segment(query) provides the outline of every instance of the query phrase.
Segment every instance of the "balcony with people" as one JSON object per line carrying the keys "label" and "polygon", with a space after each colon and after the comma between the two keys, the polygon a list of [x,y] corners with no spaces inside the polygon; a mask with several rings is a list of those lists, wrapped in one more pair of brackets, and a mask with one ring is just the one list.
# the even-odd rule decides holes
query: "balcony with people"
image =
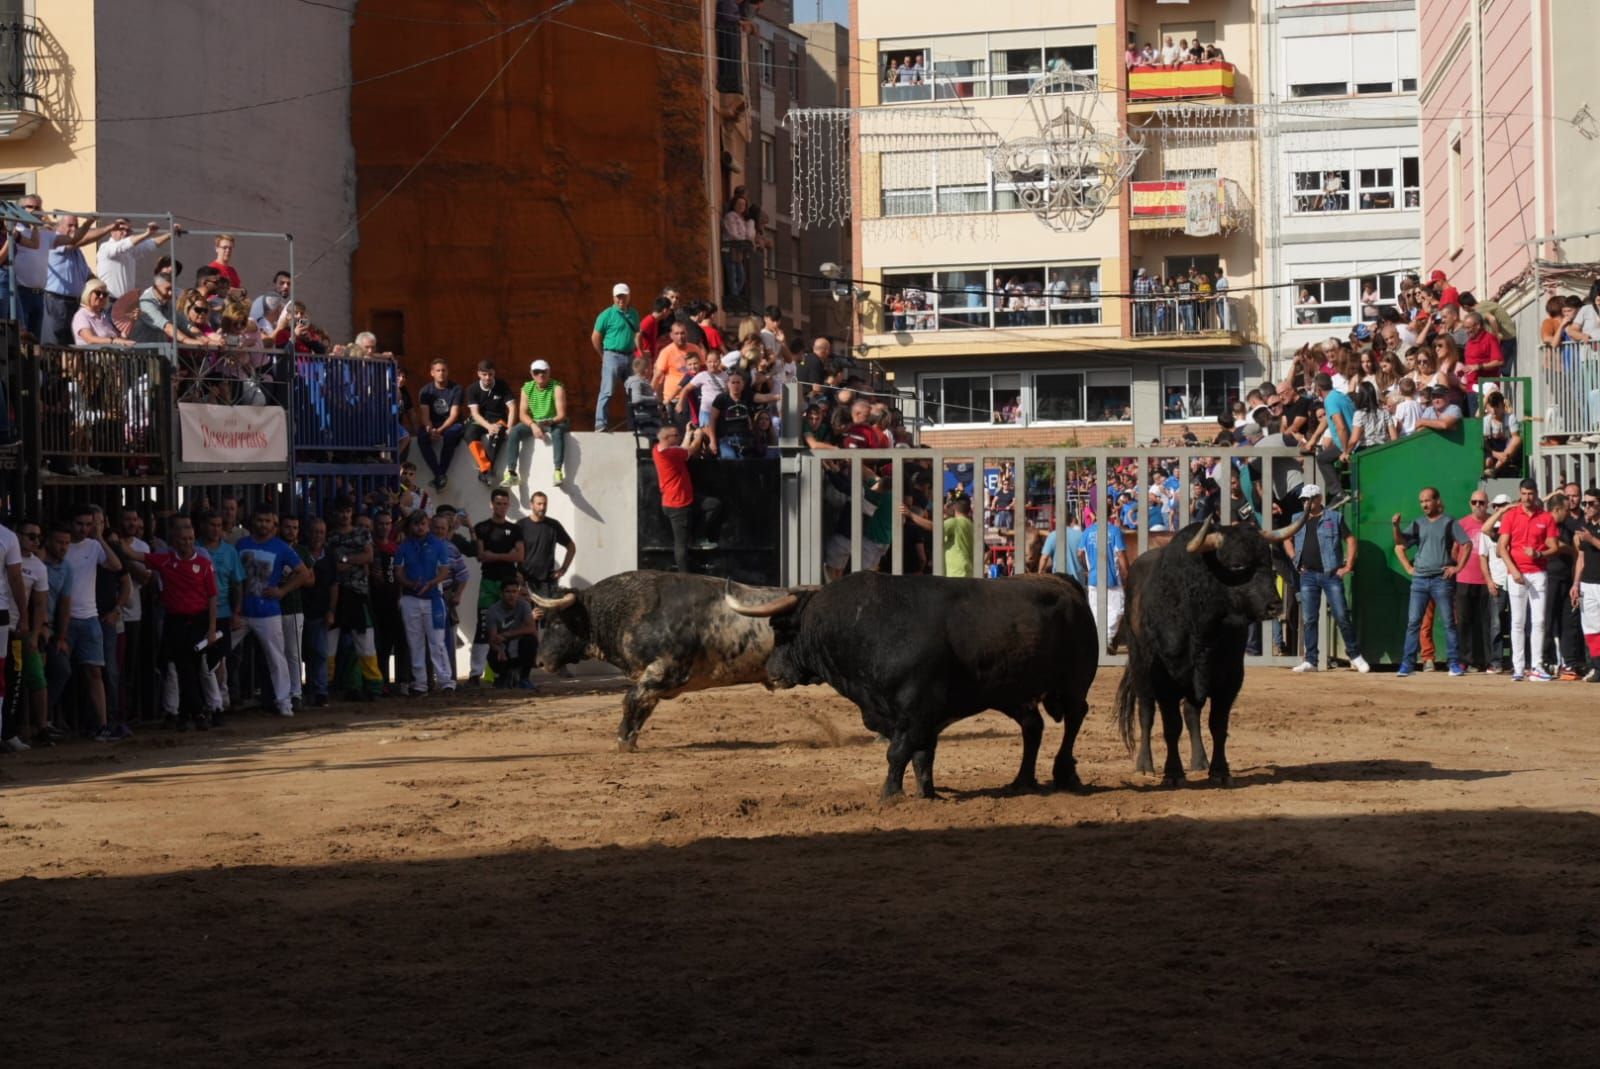
{"label": "balcony with people", "polygon": [[868,334],[919,336],[977,331],[1018,331],[1102,326],[1103,320],[1099,263],[980,266],[922,271],[884,272],[882,300],[869,306],[866,325]]}
{"label": "balcony with people", "polygon": [[1170,258],[1164,266],[1136,268],[1131,286],[1132,336],[1137,339],[1206,339],[1227,344],[1236,344],[1247,326],[1246,318],[1251,308],[1248,300],[1231,294],[1229,281],[1216,256]]}

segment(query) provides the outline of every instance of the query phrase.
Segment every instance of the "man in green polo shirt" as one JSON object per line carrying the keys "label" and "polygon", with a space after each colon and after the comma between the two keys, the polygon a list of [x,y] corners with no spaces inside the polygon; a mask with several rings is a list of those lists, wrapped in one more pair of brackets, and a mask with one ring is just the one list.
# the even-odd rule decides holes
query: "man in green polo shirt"
{"label": "man in green polo shirt", "polygon": [[640,322],[638,311],[630,307],[630,289],[624,282],[613,286],[613,303],[598,315],[591,337],[591,344],[602,362],[599,392],[595,413],[595,430],[607,431],[607,408],[615,386],[621,383],[629,373]]}

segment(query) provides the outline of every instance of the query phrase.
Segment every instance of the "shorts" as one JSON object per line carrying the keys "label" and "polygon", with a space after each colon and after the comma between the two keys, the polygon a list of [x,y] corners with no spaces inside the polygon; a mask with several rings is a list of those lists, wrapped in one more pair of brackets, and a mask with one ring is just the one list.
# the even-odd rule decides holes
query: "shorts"
{"label": "shorts", "polygon": [[84,619],[72,618],[69,623],[68,638],[70,661],[74,665],[105,666],[104,640],[104,634],[101,622],[98,618]]}
{"label": "shorts", "polygon": [[[824,562],[826,567],[841,572],[849,566],[851,558],[851,543],[849,537],[837,534],[830,537],[827,547]],[[862,571],[867,572],[874,571],[889,548],[888,546],[863,537],[861,549]]]}

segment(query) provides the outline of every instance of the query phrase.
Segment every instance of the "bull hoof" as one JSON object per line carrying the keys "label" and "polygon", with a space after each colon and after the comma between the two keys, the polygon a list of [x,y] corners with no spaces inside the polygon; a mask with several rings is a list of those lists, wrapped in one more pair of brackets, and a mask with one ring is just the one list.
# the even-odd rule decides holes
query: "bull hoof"
{"label": "bull hoof", "polygon": [[1155,772],[1152,760],[1147,757],[1141,757],[1136,760],[1135,773],[1143,773],[1150,774]]}
{"label": "bull hoof", "polygon": [[634,752],[638,749],[636,738],[620,737],[617,741],[617,749],[619,753],[630,753]]}
{"label": "bull hoof", "polygon": [[880,793],[879,800],[881,804],[888,804],[897,803],[903,800],[905,796],[903,788],[898,785],[886,785]]}
{"label": "bull hoof", "polygon": [[1208,775],[1208,780],[1216,785],[1227,788],[1233,786],[1233,781],[1229,770],[1225,768],[1213,768]]}
{"label": "bull hoof", "polygon": [[1166,788],[1175,789],[1181,788],[1185,783],[1185,777],[1180,774],[1177,775],[1169,774],[1162,779],[1162,786]]}
{"label": "bull hoof", "polygon": [[1190,771],[1207,771],[1210,767],[1209,761],[1204,758],[1200,758],[1191,761]]}
{"label": "bull hoof", "polygon": [[1004,787],[1002,793],[1007,796],[1016,796],[1039,793],[1043,790],[1036,778],[1019,776]]}
{"label": "bull hoof", "polygon": [[1079,795],[1085,795],[1091,792],[1075,772],[1064,776],[1056,776],[1054,782],[1057,790]]}

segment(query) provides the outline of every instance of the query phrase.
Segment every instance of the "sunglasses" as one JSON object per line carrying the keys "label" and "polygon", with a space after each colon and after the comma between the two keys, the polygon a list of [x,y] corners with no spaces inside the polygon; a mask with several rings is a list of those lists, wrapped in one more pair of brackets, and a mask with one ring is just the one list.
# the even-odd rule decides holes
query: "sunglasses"
{"label": "sunglasses", "polygon": [[1489,502],[1485,499],[1475,499],[1469,502],[1473,506],[1487,506]]}

